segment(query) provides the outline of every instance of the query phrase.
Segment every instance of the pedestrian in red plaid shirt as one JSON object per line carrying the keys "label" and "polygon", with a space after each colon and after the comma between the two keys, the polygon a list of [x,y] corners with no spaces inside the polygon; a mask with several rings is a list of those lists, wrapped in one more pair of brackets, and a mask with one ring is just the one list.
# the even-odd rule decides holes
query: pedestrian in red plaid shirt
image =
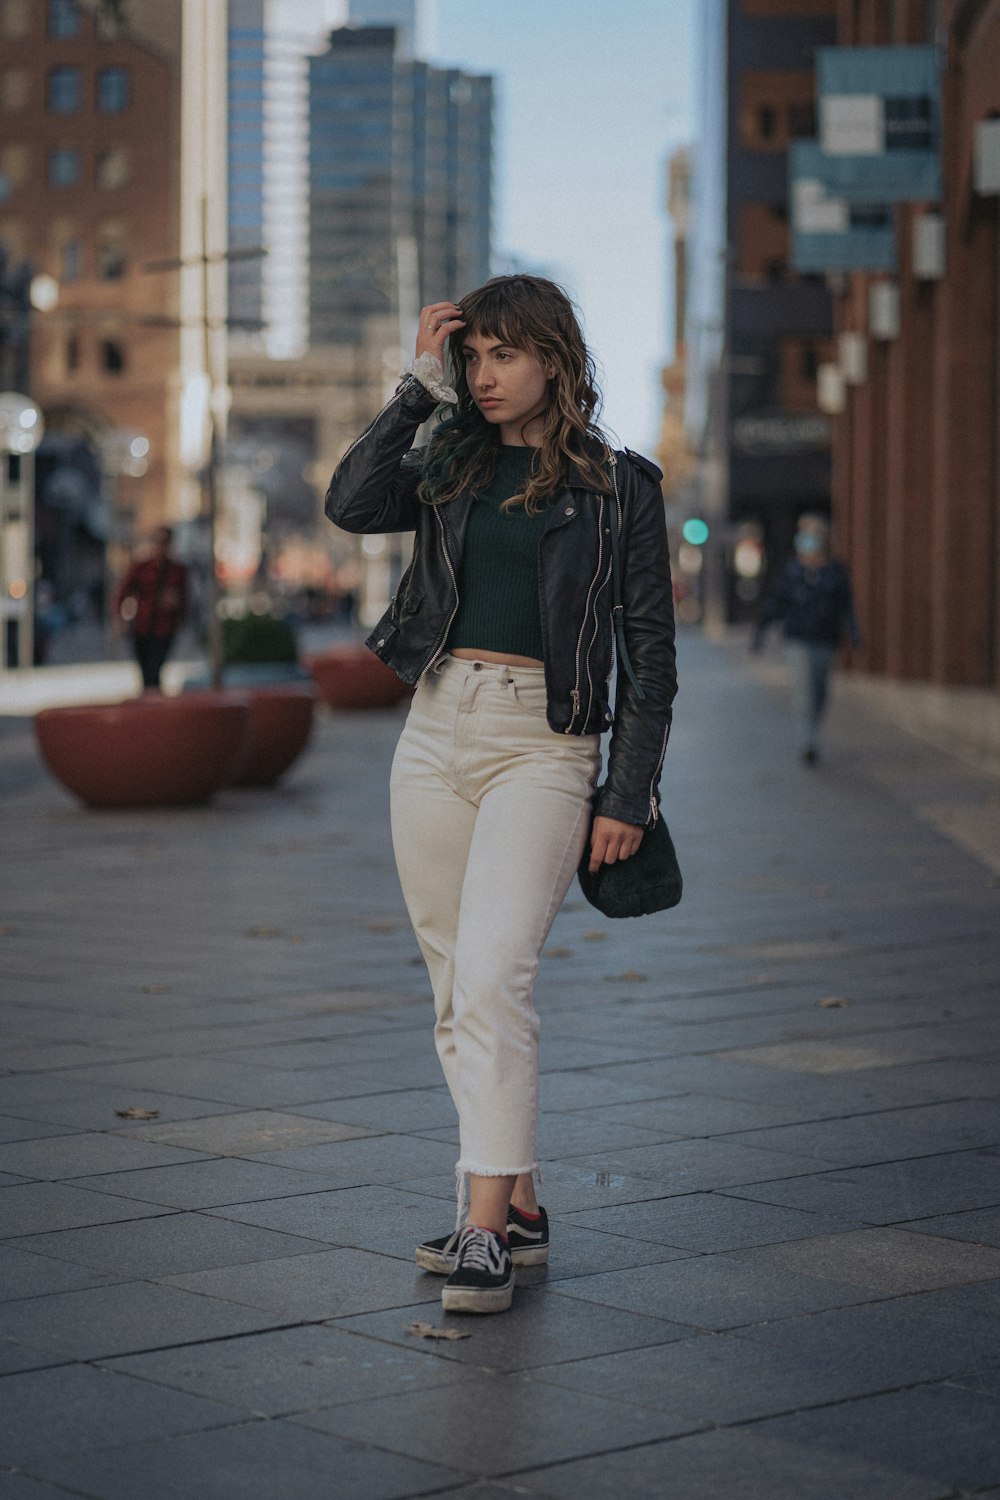
{"label": "pedestrian in red plaid shirt", "polygon": [[167,526],[160,526],[154,534],[152,553],[132,563],[116,592],[114,602],[115,615],[131,636],[134,653],[142,674],[143,687],[147,690],[159,690],[161,672],[184,614],[187,601],[187,568],[169,555],[173,531]]}

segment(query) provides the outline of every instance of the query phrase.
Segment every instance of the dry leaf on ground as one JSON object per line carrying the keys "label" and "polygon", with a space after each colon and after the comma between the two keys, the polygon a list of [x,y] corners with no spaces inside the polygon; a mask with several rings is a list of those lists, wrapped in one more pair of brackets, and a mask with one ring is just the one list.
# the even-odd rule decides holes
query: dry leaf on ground
{"label": "dry leaf on ground", "polygon": [[421,1338],[444,1340],[459,1340],[472,1337],[470,1333],[448,1328],[439,1328],[424,1322],[414,1322],[408,1326],[406,1331],[413,1336]]}
{"label": "dry leaf on ground", "polygon": [[608,933],[602,930],[587,930],[582,935],[583,939],[587,941],[603,941],[607,939]]}
{"label": "dry leaf on ground", "polygon": [[124,1109],[116,1110],[115,1112],[117,1116],[124,1119],[137,1120],[148,1120],[159,1118],[161,1112],[157,1110],[147,1110],[137,1106],[131,1106]]}
{"label": "dry leaf on ground", "polygon": [[834,996],[830,996],[820,1000],[818,1004],[820,1008],[847,1008],[851,1003],[846,999]]}
{"label": "dry leaf on ground", "polygon": [[567,958],[572,956],[572,951],[569,947],[555,946],[543,949],[542,958]]}

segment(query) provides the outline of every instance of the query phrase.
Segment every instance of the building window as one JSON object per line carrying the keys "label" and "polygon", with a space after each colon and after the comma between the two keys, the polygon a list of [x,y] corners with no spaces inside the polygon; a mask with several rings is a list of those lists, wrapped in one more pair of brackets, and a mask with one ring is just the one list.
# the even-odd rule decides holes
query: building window
{"label": "building window", "polygon": [[28,35],[30,29],[29,0],[0,0],[0,21],[2,25],[3,34],[10,39],[21,39]]}
{"label": "building window", "polygon": [[7,114],[14,114],[23,111],[28,103],[30,88],[30,74],[24,69],[7,68],[0,72],[0,110]]}
{"label": "building window", "polygon": [[793,103],[788,108],[788,134],[790,139],[807,138],[815,136],[817,128],[816,111],[814,103]]}
{"label": "building window", "polygon": [[51,69],[48,75],[47,102],[48,109],[51,113],[62,114],[74,113],[79,110],[81,101],[81,69],[77,67],[64,66]]}
{"label": "building window", "polygon": [[99,71],[97,83],[97,99],[99,112],[109,114],[120,113],[128,107],[130,100],[130,79],[129,70],[125,67],[109,67]]}
{"label": "building window", "polygon": [[80,154],[75,148],[57,148],[50,149],[48,156],[48,181],[50,186],[62,188],[75,186],[80,180]]}
{"label": "building window", "polygon": [[126,36],[127,30],[125,8],[126,0],[104,0],[97,10],[97,31],[100,38],[106,40],[116,40]]}
{"label": "building window", "polygon": [[81,18],[77,0],[49,0],[48,9],[48,35],[53,38],[69,38],[78,36],[80,31]]}
{"label": "building window", "polygon": [[97,248],[97,270],[99,279],[106,281],[114,281],[122,278],[126,270],[126,259],[124,245],[117,235],[109,235],[99,240]]}
{"label": "building window", "polygon": [[110,146],[98,151],[96,168],[97,184],[101,189],[114,190],[125,186],[130,176],[127,149],[122,146]]}
{"label": "building window", "polygon": [[125,368],[125,357],[124,348],[119,339],[106,338],[101,340],[100,347],[100,357],[101,367],[104,372],[110,374],[121,374]]}
{"label": "building window", "polygon": [[4,196],[9,196],[11,192],[25,184],[29,171],[29,151],[26,145],[18,143],[7,146],[0,150],[0,174],[6,185],[6,192]]}
{"label": "building window", "polygon": [[61,245],[59,251],[59,279],[64,283],[74,283],[80,278],[81,270],[81,241],[76,237],[66,239]]}
{"label": "building window", "polygon": [[761,141],[769,142],[773,140],[776,134],[777,126],[777,118],[776,111],[769,106],[761,106],[758,111],[758,135]]}

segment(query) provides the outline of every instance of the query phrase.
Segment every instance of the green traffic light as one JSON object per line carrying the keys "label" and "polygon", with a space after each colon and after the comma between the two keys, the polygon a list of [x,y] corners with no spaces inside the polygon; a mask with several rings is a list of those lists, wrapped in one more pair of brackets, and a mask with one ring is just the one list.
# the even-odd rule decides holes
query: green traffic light
{"label": "green traffic light", "polygon": [[695,546],[702,546],[707,542],[709,535],[709,528],[705,521],[699,518],[690,518],[683,524],[682,535],[686,543]]}

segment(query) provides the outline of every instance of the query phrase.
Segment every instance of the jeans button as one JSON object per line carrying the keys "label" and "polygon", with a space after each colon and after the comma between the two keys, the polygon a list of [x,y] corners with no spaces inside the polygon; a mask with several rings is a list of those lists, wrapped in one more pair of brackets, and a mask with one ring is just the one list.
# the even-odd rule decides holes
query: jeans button
{"label": "jeans button", "polygon": [[482,670],[482,663],[478,661],[473,662],[473,670],[478,671]]}

